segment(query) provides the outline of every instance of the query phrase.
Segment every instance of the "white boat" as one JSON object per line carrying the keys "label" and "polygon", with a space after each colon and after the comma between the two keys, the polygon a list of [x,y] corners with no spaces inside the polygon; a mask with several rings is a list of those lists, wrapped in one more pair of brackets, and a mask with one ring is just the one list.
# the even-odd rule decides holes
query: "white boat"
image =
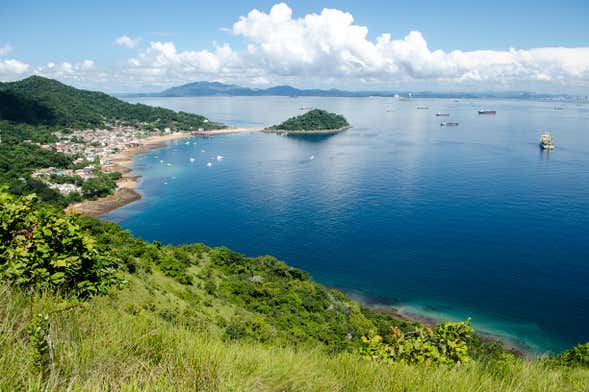
{"label": "white boat", "polygon": [[207,165],[207,167],[212,167],[212,163],[210,162],[208,162]]}
{"label": "white boat", "polygon": [[542,149],[550,150],[554,150],[554,145],[553,140],[549,132],[547,132],[542,135],[540,139],[539,144]]}
{"label": "white boat", "polygon": [[217,155],[216,160],[217,158],[217,161],[223,160],[224,158],[225,157],[221,155]]}
{"label": "white boat", "polygon": [[195,162],[195,158],[192,158],[191,156],[190,161],[191,163]]}

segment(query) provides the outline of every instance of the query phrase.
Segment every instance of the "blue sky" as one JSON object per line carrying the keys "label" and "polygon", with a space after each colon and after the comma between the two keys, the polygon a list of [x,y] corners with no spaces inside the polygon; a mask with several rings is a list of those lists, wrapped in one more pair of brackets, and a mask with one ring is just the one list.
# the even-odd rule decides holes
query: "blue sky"
{"label": "blue sky", "polygon": [[[213,41],[219,45],[228,44],[232,51],[241,55],[248,45],[277,45],[247,28],[241,33],[232,32],[234,23],[254,9],[267,14],[278,1],[181,1],[171,2],[106,0],[98,2],[70,1],[3,1],[0,7],[0,62],[0,79],[8,80],[27,73],[51,73],[45,69],[48,63],[73,65],[90,60],[96,72],[101,69],[103,81],[108,73],[124,68],[153,42],[172,43],[177,54],[203,51],[215,52]],[[381,34],[389,33],[393,40],[401,40],[412,31],[419,31],[431,52],[439,49],[447,53],[457,50],[468,52],[480,50],[507,51],[511,48],[523,50],[554,47],[589,48],[589,1],[495,1],[491,2],[453,1],[442,3],[434,1],[312,1],[294,0],[286,2],[292,11],[292,21],[313,13],[320,14],[323,8],[335,9],[353,15],[353,25],[368,27],[366,42],[375,43]],[[364,49],[338,47],[339,53],[334,55],[335,42],[326,42],[320,48],[330,47],[329,53],[335,56],[359,56],[351,66],[315,53],[317,48],[308,47],[294,53],[310,54],[312,61],[320,61],[312,67],[297,64],[277,70],[275,65],[248,76],[248,80],[238,80],[235,63],[223,62],[217,73],[187,65],[190,55],[181,60],[183,71],[157,68],[162,78],[161,82],[137,80],[136,88],[145,89],[186,80],[206,78],[255,84],[286,82],[319,85],[327,79],[323,76],[317,82],[308,77],[318,66],[340,64],[344,70],[327,78],[328,82],[339,80],[354,88],[388,86],[420,87],[425,83],[444,88],[434,73],[430,75],[430,70],[413,70],[414,64],[407,65],[397,60],[396,52],[385,56],[394,65],[387,67],[366,66],[363,72],[354,69],[357,63],[365,64]],[[533,76],[540,84],[529,86],[538,89],[575,89],[574,85],[563,87],[562,74]],[[113,45],[113,40],[122,36],[141,39],[132,52],[126,47]],[[28,65],[27,71],[8,74],[17,66],[6,64],[9,59]],[[88,75],[69,78],[81,85],[93,85]],[[543,80],[559,76],[558,86],[544,85]],[[241,66],[251,68],[260,66],[240,58]],[[275,53],[265,53],[267,64],[277,60]],[[522,88],[518,84],[508,85],[502,79],[503,87]],[[475,88],[477,84],[468,82],[463,87]],[[448,70],[442,70],[443,78],[448,79]],[[544,58],[536,68],[544,68]],[[115,89],[115,85],[107,85],[106,90]],[[578,77],[578,68],[570,72]],[[152,65],[142,64],[143,69]],[[579,72],[584,73],[583,63]],[[130,89],[134,83],[126,83]]]}

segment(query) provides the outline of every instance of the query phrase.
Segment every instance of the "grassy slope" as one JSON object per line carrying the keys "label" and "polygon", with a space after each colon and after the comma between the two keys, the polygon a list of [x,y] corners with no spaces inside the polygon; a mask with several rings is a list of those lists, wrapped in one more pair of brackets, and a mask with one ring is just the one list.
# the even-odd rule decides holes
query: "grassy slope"
{"label": "grassy slope", "polygon": [[[522,360],[489,364],[474,362],[457,368],[414,366],[399,363],[387,364],[371,362],[349,353],[328,354],[320,348],[283,346],[244,341],[228,341],[216,327],[209,323],[168,321],[144,307],[150,301],[156,302],[160,312],[186,303],[175,293],[183,291],[183,286],[157,272],[146,276],[147,280],[132,279],[128,288],[106,297],[94,299],[82,307],[52,314],[51,336],[55,346],[55,370],[44,380],[30,369],[30,349],[26,338],[25,327],[31,313],[50,308],[57,309],[63,306],[60,300],[47,296],[33,299],[21,293],[12,292],[5,288],[0,289],[0,390],[29,389],[59,390],[68,388],[89,390],[110,389],[153,390],[246,390],[357,391],[380,390],[395,391],[418,390],[460,391],[555,390],[582,390],[589,385],[589,371],[576,369],[553,369],[536,362]],[[231,312],[235,309],[225,308],[221,312]]]}

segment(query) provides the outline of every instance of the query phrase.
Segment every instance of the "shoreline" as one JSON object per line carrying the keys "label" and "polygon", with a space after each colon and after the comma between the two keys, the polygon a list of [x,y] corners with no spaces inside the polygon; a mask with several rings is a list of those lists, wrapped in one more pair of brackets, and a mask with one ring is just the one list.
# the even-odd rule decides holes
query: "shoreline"
{"label": "shoreline", "polygon": [[142,144],[136,147],[132,147],[109,155],[105,158],[112,160],[112,164],[105,167],[105,171],[110,172],[118,172],[123,175],[117,182],[117,188],[113,194],[93,200],[87,200],[69,205],[65,208],[65,212],[86,215],[96,217],[106,214],[126,205],[141,199],[142,195],[133,188],[140,182],[142,176],[131,176],[132,170],[129,166],[132,164],[134,156],[139,154],[166,146],[166,142],[185,138],[193,136],[190,132],[178,132],[173,134],[152,136],[142,140]]}
{"label": "shoreline", "polygon": [[[344,291],[351,299],[373,310],[385,313],[395,318],[411,323],[417,323],[427,327],[434,328],[438,325],[449,320],[439,320],[433,317],[429,317],[426,315],[420,315],[403,312],[394,306],[377,303],[371,303],[354,295],[350,296],[347,292]],[[477,335],[482,339],[491,342],[498,342],[502,344],[504,350],[510,352],[518,357],[527,358],[532,358],[538,356],[538,354],[525,348],[523,345],[509,339],[498,334],[494,334],[491,332],[482,332],[475,329],[475,335]]]}
{"label": "shoreline", "polygon": [[96,217],[106,214],[126,205],[141,199],[142,195],[134,189],[141,179],[141,176],[134,176],[130,175],[132,171],[130,167],[135,156],[148,151],[165,147],[167,142],[187,138],[198,136],[211,136],[229,134],[242,133],[261,132],[265,128],[251,128],[240,127],[236,128],[228,128],[205,131],[196,131],[178,132],[165,135],[159,135],[151,136],[141,140],[141,145],[134,147],[130,147],[124,150],[109,155],[104,157],[111,160],[112,164],[104,167],[105,171],[110,172],[118,172],[123,175],[117,182],[117,187],[113,194],[94,200],[85,200],[81,202],[71,204],[65,208],[66,212],[91,216]]}
{"label": "shoreline", "polygon": [[65,207],[65,212],[97,217],[108,213],[142,198],[141,194],[134,189],[141,180],[141,176],[134,176],[130,175],[132,171],[130,167],[135,156],[144,152],[164,147],[167,142],[175,140],[198,136],[212,136],[230,134],[260,132],[268,133],[302,135],[302,134],[315,135],[340,133],[352,127],[347,126],[338,129],[322,130],[312,130],[308,131],[302,130],[289,131],[283,130],[271,130],[264,128],[249,128],[243,127],[219,129],[204,131],[176,132],[171,134],[153,136],[143,139],[141,145],[105,156],[113,162],[104,168],[106,172],[118,172],[123,175],[117,182],[117,187],[113,194],[94,200],[85,200]]}
{"label": "shoreline", "polygon": [[260,132],[264,131],[264,128],[252,128],[241,127],[237,128],[231,128],[219,129],[204,131],[192,131],[191,134],[193,136],[211,136],[227,134],[243,133]]}

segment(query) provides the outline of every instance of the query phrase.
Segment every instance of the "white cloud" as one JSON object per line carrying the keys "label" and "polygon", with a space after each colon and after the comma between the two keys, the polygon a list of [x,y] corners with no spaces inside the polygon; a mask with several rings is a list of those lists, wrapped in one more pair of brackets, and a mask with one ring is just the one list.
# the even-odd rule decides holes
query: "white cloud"
{"label": "white cloud", "polygon": [[362,78],[379,82],[396,81],[417,81],[488,82],[487,86],[497,81],[505,86],[514,81],[547,82],[562,84],[589,83],[589,48],[542,48],[526,50],[486,51],[453,51],[431,50],[420,32],[412,31],[402,39],[393,39],[390,34],[382,34],[372,41],[367,38],[368,29],[363,26],[355,25],[353,16],[349,13],[334,9],[323,9],[320,14],[312,13],[297,19],[292,17],[292,10],[283,2],[272,7],[269,13],[253,10],[233,24],[232,32],[247,39],[249,43],[247,54],[251,62],[255,63],[270,75],[326,77],[345,79]]}
{"label": "white cloud", "polygon": [[545,48],[465,51],[460,50],[446,51],[430,48],[424,36],[418,31],[411,31],[406,36],[395,38],[386,32],[370,40],[367,27],[355,24],[353,15],[337,9],[327,9],[295,18],[292,9],[284,3],[278,3],[267,12],[254,9],[240,18],[226,31],[244,41],[244,49],[235,50],[228,44],[213,44],[212,49],[180,50],[170,41],[152,41],[145,47],[138,48],[141,39],[124,35],[115,40],[114,44],[138,50],[136,54],[122,64],[106,69],[98,69],[93,62],[48,64],[34,69],[15,60],[4,60],[0,65],[4,70],[0,77],[9,72],[33,72],[108,89],[151,90],[196,80],[218,80],[247,85],[293,84],[303,86],[350,88],[393,89],[397,88],[439,90],[498,90],[521,89],[536,91],[585,91],[589,86],[589,48]]}
{"label": "white cloud", "polygon": [[0,59],[0,81],[9,81],[14,80],[20,77],[29,71],[30,67],[28,64],[12,59],[4,60]]}
{"label": "white cloud", "polygon": [[129,67],[128,72],[152,80],[156,78],[172,80],[184,80],[190,76],[214,77],[216,75],[227,75],[239,68],[239,57],[228,44],[215,46],[213,51],[206,50],[194,51],[178,51],[172,42],[162,42],[156,41],[150,43],[149,47],[139,53],[137,57],[128,60]]}
{"label": "white cloud", "polygon": [[6,43],[4,46],[0,47],[0,56],[3,56],[11,52],[12,52],[13,48],[9,43]]}
{"label": "white cloud", "polygon": [[132,38],[128,36],[124,35],[123,35],[114,40],[114,44],[116,45],[125,47],[133,49],[134,48],[140,43],[141,39],[142,38],[136,37],[138,38]]}

